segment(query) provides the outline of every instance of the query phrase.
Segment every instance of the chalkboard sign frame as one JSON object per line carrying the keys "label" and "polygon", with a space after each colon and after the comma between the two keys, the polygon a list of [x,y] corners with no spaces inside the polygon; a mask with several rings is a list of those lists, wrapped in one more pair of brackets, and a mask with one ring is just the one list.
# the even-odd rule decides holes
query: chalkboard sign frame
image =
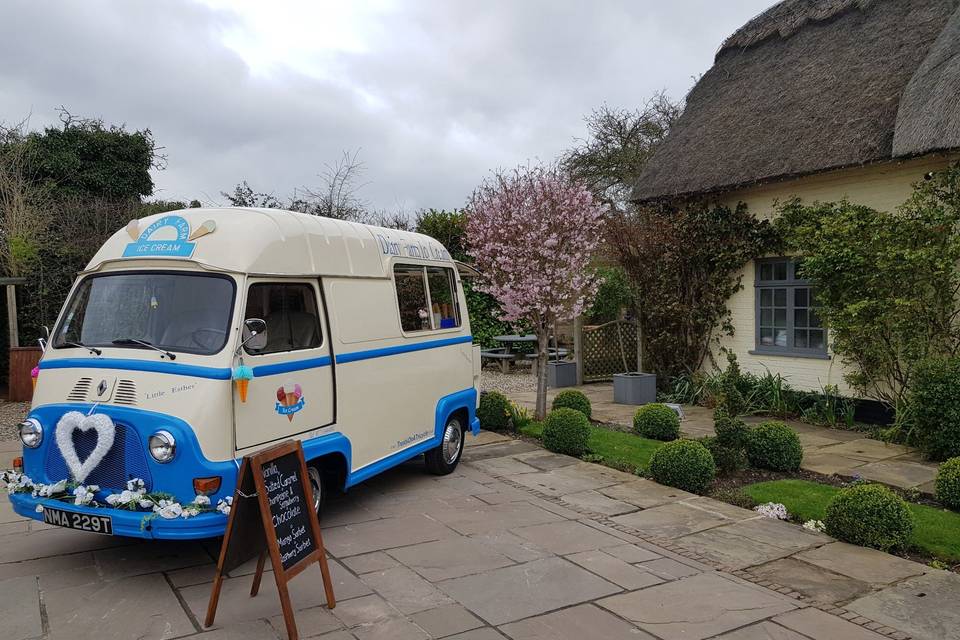
{"label": "chalkboard sign frame", "polygon": [[[332,609],[336,604],[318,518],[313,506],[313,494],[309,482],[302,447],[300,441],[287,441],[243,458],[238,476],[234,498],[222,544],[205,623],[206,627],[212,626],[214,621],[224,574],[253,557],[259,556],[250,596],[257,595],[264,570],[267,554],[270,558],[289,640],[298,640],[298,635],[287,583],[313,563],[320,565],[328,608]],[[287,569],[283,565],[280,546],[273,523],[263,468],[269,463],[294,454],[299,464],[299,483],[306,504],[313,550]]]}

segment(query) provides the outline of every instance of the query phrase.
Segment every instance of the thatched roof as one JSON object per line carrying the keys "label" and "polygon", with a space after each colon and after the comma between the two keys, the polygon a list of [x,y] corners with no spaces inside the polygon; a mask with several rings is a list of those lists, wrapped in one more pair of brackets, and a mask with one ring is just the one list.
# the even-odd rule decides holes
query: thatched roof
{"label": "thatched roof", "polygon": [[633,195],[639,200],[732,189],[750,184],[941,150],[960,147],[960,0],[784,0],[751,21],[727,39],[717,53],[714,65],[688,94],[684,113],[635,184]]}

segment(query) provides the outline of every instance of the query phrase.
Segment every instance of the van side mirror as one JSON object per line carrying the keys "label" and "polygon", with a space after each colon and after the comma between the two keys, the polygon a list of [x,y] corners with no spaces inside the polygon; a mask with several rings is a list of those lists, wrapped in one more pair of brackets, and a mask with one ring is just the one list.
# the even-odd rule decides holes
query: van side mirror
{"label": "van side mirror", "polygon": [[268,338],[266,322],[262,319],[258,318],[250,318],[245,320],[243,324],[242,341],[238,351],[245,346],[252,351],[259,351],[266,347]]}

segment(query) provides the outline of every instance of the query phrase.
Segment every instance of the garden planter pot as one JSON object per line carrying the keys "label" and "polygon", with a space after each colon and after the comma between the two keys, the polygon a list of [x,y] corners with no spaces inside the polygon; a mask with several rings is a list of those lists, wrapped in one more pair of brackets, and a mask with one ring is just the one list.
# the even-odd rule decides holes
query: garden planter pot
{"label": "garden planter pot", "polygon": [[638,405],[656,402],[656,374],[629,372],[629,373],[617,374],[613,375],[614,387],[614,402],[619,404]]}
{"label": "garden planter pot", "polygon": [[576,362],[561,361],[559,362],[548,362],[547,367],[547,386],[550,388],[556,388],[576,386],[577,382],[577,366]]}

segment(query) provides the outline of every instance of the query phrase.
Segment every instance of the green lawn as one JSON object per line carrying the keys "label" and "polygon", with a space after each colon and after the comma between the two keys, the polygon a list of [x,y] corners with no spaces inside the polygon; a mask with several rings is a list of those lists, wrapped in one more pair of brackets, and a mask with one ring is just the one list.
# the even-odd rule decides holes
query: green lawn
{"label": "green lawn", "polygon": [[[744,487],[743,491],[759,503],[776,502],[784,504],[792,515],[800,520],[823,519],[827,505],[840,488],[802,480],[774,480]],[[912,543],[920,550],[937,558],[950,562],[960,562],[960,513],[917,504],[908,503],[916,521]]]}
{"label": "green lawn", "polygon": [[[650,458],[655,450],[662,446],[663,442],[644,438],[628,433],[591,426],[591,432],[588,443],[591,453],[603,456],[605,462],[623,462],[643,470],[647,469]],[[543,431],[543,423],[533,422],[521,428],[520,432],[529,437],[540,439]]]}

